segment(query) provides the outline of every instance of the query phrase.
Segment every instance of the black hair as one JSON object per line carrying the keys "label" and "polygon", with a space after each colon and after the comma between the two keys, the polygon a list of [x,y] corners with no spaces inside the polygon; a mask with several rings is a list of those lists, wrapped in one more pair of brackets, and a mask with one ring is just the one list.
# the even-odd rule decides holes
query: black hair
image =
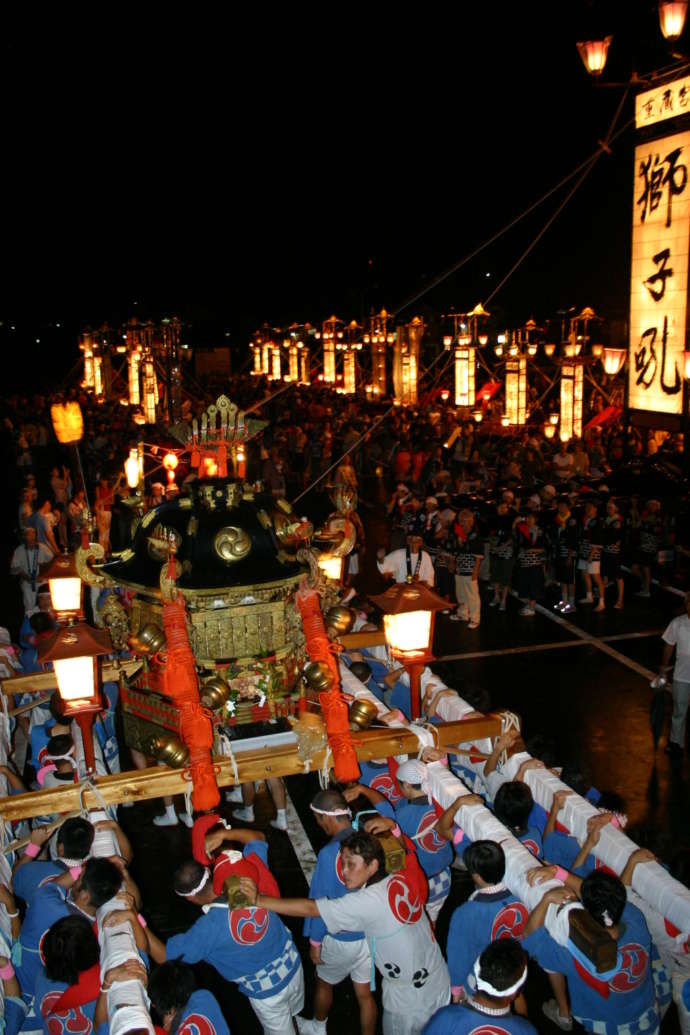
{"label": "black hair", "polygon": [[554,740],[543,734],[535,734],[525,744],[526,751],[534,758],[541,760],[547,768],[553,768],[558,762],[558,754],[556,745]]}
{"label": "black hair", "polygon": [[479,840],[470,844],[463,853],[463,860],[470,874],[476,873],[483,880],[492,885],[501,882],[505,873],[505,857],[504,852],[500,844],[489,840]]}
{"label": "black hair", "polygon": [[38,586],[37,591],[37,595],[48,595],[50,592],[49,583],[45,582],[47,583],[42,583]]}
{"label": "black hair", "polygon": [[184,895],[188,894],[201,883],[205,868],[203,865],[196,860],[192,859],[184,862],[178,867],[173,876],[173,888],[175,892]]}
{"label": "black hair", "polygon": [[60,734],[50,738],[47,743],[46,747],[46,751],[49,756],[59,756],[68,754],[73,745],[73,741],[70,734]]}
{"label": "black hair", "polygon": [[[336,789],[331,788],[324,790],[320,790],[315,796],[312,803],[315,809],[320,809],[326,811],[345,809],[349,809],[348,802],[340,791]],[[347,815],[339,815],[332,818],[345,821],[348,820]]]}
{"label": "black hair", "polygon": [[68,915],[55,922],[48,930],[42,942],[42,950],[47,977],[53,981],[61,981],[71,985],[77,982],[80,974],[95,965],[99,960],[99,944],[91,923],[84,916]]}
{"label": "black hair", "polygon": [[590,774],[587,769],[578,759],[566,762],[561,773],[561,780],[577,793],[584,797],[591,786]]}
{"label": "black hair", "polygon": [[93,858],[86,861],[80,880],[82,889],[88,892],[90,905],[94,908],[98,908],[115,896],[122,886],[122,874],[119,868],[110,860],[103,858]]}
{"label": "black hair", "polygon": [[524,833],[527,828],[527,820],[534,804],[532,794],[529,787],[521,781],[510,781],[501,785],[494,799],[494,812],[497,818],[503,823],[514,833]]}
{"label": "black hair", "polygon": [[41,634],[51,631],[55,628],[55,624],[49,614],[41,611],[37,611],[29,617],[29,623],[34,633]]}
{"label": "black hair", "polygon": [[492,942],[483,950],[479,958],[479,970],[481,978],[490,983],[497,992],[507,989],[516,983],[524,972],[527,961],[526,953],[519,942],[512,938],[503,938]]}
{"label": "black hair", "polygon": [[172,1011],[176,1012],[184,1007],[193,993],[197,990],[198,984],[192,967],[178,958],[166,962],[157,967],[149,979],[147,991],[153,1007],[159,1016],[161,1022],[166,1014]]}
{"label": "black hair", "polygon": [[625,887],[618,877],[600,870],[594,870],[581,882],[580,897],[584,906],[593,918],[603,927],[609,927],[604,918],[605,912],[613,925],[617,924],[621,917],[627,900]]}
{"label": "black hair", "polygon": [[81,860],[87,857],[91,849],[94,837],[94,826],[87,820],[80,817],[75,817],[65,821],[58,831],[57,844],[62,845],[65,857],[69,859]]}
{"label": "black hair", "polygon": [[378,864],[378,870],[367,882],[368,886],[386,877],[386,865],[385,856],[382,845],[377,837],[366,832],[358,831],[348,836],[341,844],[341,849],[346,849],[352,853],[360,856],[367,865],[376,860]]}
{"label": "black hair", "polygon": [[621,795],[614,791],[608,790],[603,790],[600,795],[599,799],[596,804],[598,808],[608,811],[617,812],[623,812],[625,808],[625,802]]}

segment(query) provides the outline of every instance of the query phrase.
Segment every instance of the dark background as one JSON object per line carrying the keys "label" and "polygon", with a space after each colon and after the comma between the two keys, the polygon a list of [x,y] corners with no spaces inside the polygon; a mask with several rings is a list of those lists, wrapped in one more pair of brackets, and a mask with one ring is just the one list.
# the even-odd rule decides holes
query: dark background
{"label": "dark background", "polygon": [[[318,7],[309,11],[235,7],[230,18],[201,13],[175,16],[162,7],[155,22],[120,14],[99,25],[81,16],[8,31],[2,53],[5,94],[3,141],[4,202],[0,240],[0,340],[7,388],[53,385],[77,357],[76,334],[84,325],[175,313],[189,323],[189,344],[229,344],[244,361],[248,336],[261,322],[318,321],[334,311],[343,319],[360,318],[373,306],[395,310],[510,221],[595,151],[621,98],[621,90],[594,87],[577,54],[574,41],[614,33],[605,80],[612,82],[665,65],[670,59],[652,0],[605,3],[559,1],[403,8],[398,5]],[[598,164],[535,249],[488,308],[507,325],[552,316],[561,307],[591,305],[609,319],[626,318],[628,298],[633,132],[629,127]],[[563,189],[490,248],[400,314],[470,308],[488,296],[564,198]],[[632,94],[622,108],[620,127],[633,116]]]}

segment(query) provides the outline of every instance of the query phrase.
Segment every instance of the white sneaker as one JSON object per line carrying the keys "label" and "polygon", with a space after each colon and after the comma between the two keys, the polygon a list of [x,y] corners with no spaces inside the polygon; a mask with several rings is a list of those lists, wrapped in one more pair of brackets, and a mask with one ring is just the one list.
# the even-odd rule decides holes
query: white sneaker
{"label": "white sneaker", "polygon": [[500,603],[499,607],[499,611],[504,612],[507,610],[505,601]]}
{"label": "white sneaker", "polygon": [[592,595],[588,594],[584,597],[579,599],[577,603],[584,604],[593,604],[593,600]]}
{"label": "white sneaker", "polygon": [[287,821],[282,817],[277,817],[270,821],[270,825],[275,829],[283,832],[287,832]]}
{"label": "white sneaker", "polygon": [[549,1020],[562,1030],[569,1031],[573,1031],[573,1022],[572,1017],[564,1017],[559,1013],[557,1004],[555,1000],[551,999],[546,1002],[542,1005],[542,1011]]}
{"label": "white sneaker", "polygon": [[326,1031],[326,1026],[325,1022],[319,1022],[313,1019],[307,1019],[297,1016],[293,1018],[296,1023],[299,1035],[323,1035]]}
{"label": "white sneaker", "polygon": [[236,786],[225,791],[225,800],[228,802],[241,805],[243,802],[242,790],[241,786]]}
{"label": "white sneaker", "polygon": [[254,810],[253,806],[246,806],[241,808],[237,808],[232,811],[233,818],[244,822],[254,823],[255,819]]}
{"label": "white sneaker", "polygon": [[186,827],[190,829],[193,827],[194,823],[193,817],[186,812],[181,812],[177,814],[179,819]]}
{"label": "white sneaker", "polygon": [[519,615],[524,616],[534,616],[536,611],[528,606],[526,606],[519,610]]}
{"label": "white sneaker", "polygon": [[561,610],[561,614],[569,614],[573,613],[577,610],[574,603],[567,603]]}
{"label": "white sneaker", "polygon": [[468,621],[468,623],[467,628],[470,630],[474,630],[478,628],[480,624],[478,621]]}
{"label": "white sneaker", "polygon": [[557,604],[553,605],[553,609],[559,611],[561,611],[566,604],[568,602],[561,599]]}
{"label": "white sneaker", "polygon": [[492,608],[498,606],[500,602],[499,598],[495,597],[488,603],[488,606]]}
{"label": "white sneaker", "polygon": [[176,815],[171,816],[166,813],[153,818],[153,824],[159,827],[173,827],[178,825],[178,819]]}

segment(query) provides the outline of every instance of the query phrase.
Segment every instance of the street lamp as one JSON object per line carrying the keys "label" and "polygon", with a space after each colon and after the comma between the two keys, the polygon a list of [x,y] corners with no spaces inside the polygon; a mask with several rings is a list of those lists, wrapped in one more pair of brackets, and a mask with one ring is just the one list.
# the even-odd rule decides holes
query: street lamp
{"label": "street lamp", "polygon": [[53,662],[63,717],[77,720],[82,735],[87,772],[95,771],[95,760],[91,728],[94,715],[102,709],[99,686],[98,657],[114,652],[109,632],[93,629],[85,623],[81,622],[57,631],[53,637],[38,644],[38,663]]}
{"label": "street lamp", "polygon": [[604,69],[606,64],[609,47],[613,37],[610,35],[601,40],[594,40],[579,42],[576,45],[581,58],[586,69],[589,74],[595,77],[600,76]]}
{"label": "street lamp", "polygon": [[664,37],[670,41],[676,41],[681,35],[683,31],[687,13],[688,0],[659,0],[658,11],[661,30]]}
{"label": "street lamp", "polygon": [[384,635],[392,656],[402,663],[408,673],[410,682],[410,715],[413,720],[420,716],[420,679],[425,667],[433,658],[431,654],[435,612],[448,609],[448,603],[423,584],[410,581],[391,585],[384,593],[370,598],[383,612]]}
{"label": "street lamp", "polygon": [[601,359],[606,374],[610,376],[615,376],[619,373],[623,366],[627,357],[627,350],[622,348],[604,347]]}
{"label": "street lamp", "polygon": [[82,581],[77,571],[73,555],[65,552],[55,556],[43,577],[48,581],[52,607],[60,620],[68,622],[73,621],[78,617],[83,617],[82,610]]}

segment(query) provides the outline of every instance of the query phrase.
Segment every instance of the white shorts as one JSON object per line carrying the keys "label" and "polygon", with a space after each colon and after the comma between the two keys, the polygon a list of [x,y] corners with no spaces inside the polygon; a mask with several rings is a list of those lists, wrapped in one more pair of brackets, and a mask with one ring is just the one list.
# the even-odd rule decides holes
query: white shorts
{"label": "white shorts", "polygon": [[600,560],[592,561],[584,559],[579,559],[577,564],[578,570],[585,572],[591,575],[596,575],[600,574]]}
{"label": "white shorts", "polygon": [[448,893],[430,902],[428,900],[425,907],[429,920],[435,923],[442,908],[448,897]]}
{"label": "white shorts", "polygon": [[336,985],[350,976],[353,982],[364,984],[368,984],[371,976],[371,958],[367,942],[365,938],[354,941],[342,941],[330,936],[326,935],[321,947],[321,955],[323,962],[316,967],[316,973],[321,980],[330,985]]}
{"label": "white shorts", "polygon": [[301,965],[288,985],[275,995],[264,998],[258,998],[248,997],[250,1004],[261,1024],[265,1035],[294,1035],[294,1029],[292,1017],[300,1013],[304,1006],[304,979]]}

